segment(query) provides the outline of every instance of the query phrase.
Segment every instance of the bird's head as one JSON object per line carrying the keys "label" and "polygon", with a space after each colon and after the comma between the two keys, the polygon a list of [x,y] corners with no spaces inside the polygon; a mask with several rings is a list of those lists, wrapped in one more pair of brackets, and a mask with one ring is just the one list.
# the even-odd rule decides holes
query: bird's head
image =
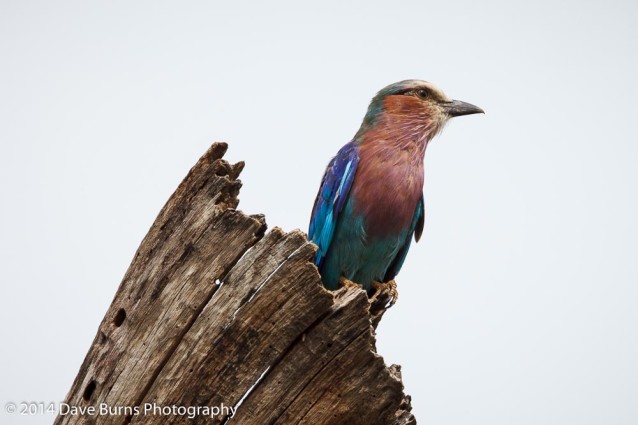
{"label": "bird's head", "polygon": [[432,139],[443,127],[450,118],[458,116],[480,113],[484,113],[483,109],[468,103],[448,98],[445,93],[429,82],[418,80],[405,80],[390,85],[380,90],[371,102],[361,127],[355,138],[361,140],[365,133],[378,125],[384,128],[379,131],[394,133],[399,137],[428,141]]}

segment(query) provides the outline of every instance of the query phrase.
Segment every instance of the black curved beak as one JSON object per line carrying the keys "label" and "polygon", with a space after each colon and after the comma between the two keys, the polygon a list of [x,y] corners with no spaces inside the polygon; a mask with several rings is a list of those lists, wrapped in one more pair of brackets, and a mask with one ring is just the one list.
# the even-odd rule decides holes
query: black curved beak
{"label": "black curved beak", "polygon": [[473,114],[480,113],[486,113],[479,107],[462,101],[456,100],[451,100],[453,101],[442,103],[447,112],[450,117],[454,117]]}

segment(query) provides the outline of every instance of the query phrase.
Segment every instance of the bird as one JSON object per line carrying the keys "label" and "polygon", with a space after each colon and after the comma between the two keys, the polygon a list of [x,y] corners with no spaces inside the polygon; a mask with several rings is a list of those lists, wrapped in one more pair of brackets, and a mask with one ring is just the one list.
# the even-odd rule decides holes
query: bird
{"label": "bird", "polygon": [[412,79],[391,84],[380,90],[372,99],[359,129],[351,140],[340,149],[327,166],[314,202],[310,220],[308,237],[317,247],[314,261],[319,271],[323,285],[329,290],[336,290],[343,286],[355,286],[365,289],[369,296],[385,286],[391,294],[390,306],[396,302],[398,294],[395,278],[403,266],[413,238],[418,242],[424,230],[424,158],[427,145],[443,128],[450,118],[485,112],[479,107],[466,102],[451,99],[441,90],[427,81]]}

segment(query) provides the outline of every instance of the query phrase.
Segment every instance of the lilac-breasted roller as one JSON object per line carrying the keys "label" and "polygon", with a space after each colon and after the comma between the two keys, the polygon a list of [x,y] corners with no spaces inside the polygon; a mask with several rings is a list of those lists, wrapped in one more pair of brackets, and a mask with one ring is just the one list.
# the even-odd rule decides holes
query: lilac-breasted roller
{"label": "lilac-breasted roller", "polygon": [[379,284],[389,284],[396,301],[396,284],[393,280],[402,267],[413,237],[419,242],[424,226],[423,185],[424,181],[424,154],[429,141],[441,130],[450,117],[484,112],[481,108],[461,101],[449,99],[443,92],[430,83],[419,80],[406,80],[386,86],[373,98],[360,128],[352,140],[341,148],[327,166],[312,212],[308,236],[318,247],[315,260],[325,286],[333,290],[344,284],[360,284],[370,293]]}

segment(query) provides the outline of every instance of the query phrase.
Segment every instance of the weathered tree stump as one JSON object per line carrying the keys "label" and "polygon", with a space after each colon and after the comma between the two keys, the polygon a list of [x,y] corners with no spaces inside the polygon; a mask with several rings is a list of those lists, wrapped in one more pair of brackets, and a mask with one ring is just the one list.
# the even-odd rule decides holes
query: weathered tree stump
{"label": "weathered tree stump", "polygon": [[[276,227],[267,233],[263,215],[248,216],[236,210],[241,182],[237,179],[244,163],[230,164],[222,159],[228,145],[216,142],[196,164],[165,205],[140,246],[114,298],[65,401],[68,406],[85,409],[92,406],[95,412],[58,415],[55,424],[197,423],[230,424],[415,424],[409,397],[404,394],[398,365],[387,368],[375,348],[374,330],[384,312],[389,294],[379,292],[369,301],[364,291],[350,288],[330,293],[324,289],[312,260],[316,248],[299,229],[287,233]],[[192,412],[195,406],[216,406],[221,410]],[[182,412],[176,410],[166,413],[167,406],[183,406]]]}

